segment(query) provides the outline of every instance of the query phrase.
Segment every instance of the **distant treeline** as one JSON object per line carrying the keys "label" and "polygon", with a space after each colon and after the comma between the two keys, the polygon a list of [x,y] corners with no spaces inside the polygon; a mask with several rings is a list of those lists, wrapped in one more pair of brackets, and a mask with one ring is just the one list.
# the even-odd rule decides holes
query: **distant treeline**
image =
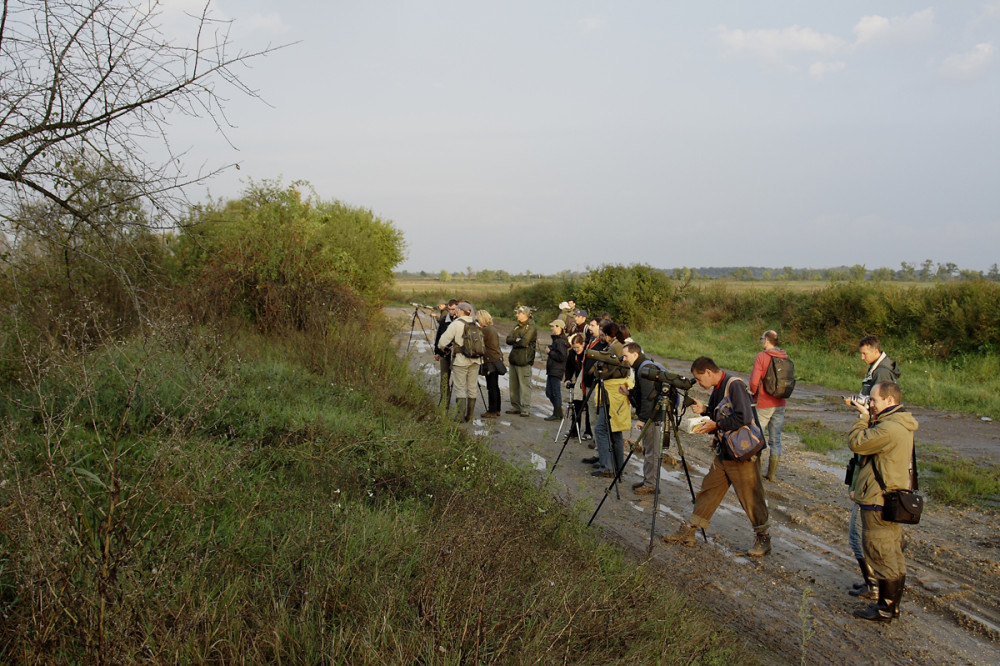
{"label": "distant treeline", "polygon": [[[823,268],[765,267],[748,266],[732,267],[701,267],[653,268],[677,280],[726,279],[741,281],[845,281],[856,280],[921,282],[936,282],[984,279],[1000,283],[1000,266],[995,262],[988,271],[962,269],[952,262],[936,263],[928,258],[918,265],[902,261],[898,270],[886,267],[868,269],[863,265],[843,266]],[[585,278],[589,271],[562,271],[548,276],[528,271],[514,274],[504,270],[485,269],[476,271],[468,267],[464,270],[431,272],[425,271],[401,271],[396,273],[397,278],[419,278],[436,279],[445,282],[457,279],[474,280],[478,282],[522,282],[545,279],[568,280],[577,280]]]}

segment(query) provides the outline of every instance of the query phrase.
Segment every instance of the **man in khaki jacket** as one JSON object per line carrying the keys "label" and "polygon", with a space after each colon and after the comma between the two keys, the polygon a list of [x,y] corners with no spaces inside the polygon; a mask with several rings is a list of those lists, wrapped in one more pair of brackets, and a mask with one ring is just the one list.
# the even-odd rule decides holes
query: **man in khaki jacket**
{"label": "man in khaki jacket", "polygon": [[[862,457],[856,473],[854,498],[862,516],[862,545],[864,553],[878,583],[878,601],[864,610],[853,611],[855,616],[867,620],[888,623],[897,616],[905,582],[905,564],[902,551],[902,524],[882,520],[883,492],[912,488],[910,469],[913,458],[914,433],[918,427],[917,420],[901,406],[901,391],[894,382],[881,382],[872,387],[869,404],[852,402],[860,415],[849,435],[850,450]],[[884,488],[878,482],[876,471],[881,478]]]}

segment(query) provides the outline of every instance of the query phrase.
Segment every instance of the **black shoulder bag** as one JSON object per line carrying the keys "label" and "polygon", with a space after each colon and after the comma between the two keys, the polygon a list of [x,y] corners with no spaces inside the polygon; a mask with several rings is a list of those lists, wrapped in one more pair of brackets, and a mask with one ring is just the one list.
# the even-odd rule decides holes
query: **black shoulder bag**
{"label": "black shoulder bag", "polygon": [[923,505],[923,498],[917,493],[918,487],[917,465],[914,446],[912,453],[912,468],[913,490],[899,489],[887,492],[886,487],[874,459],[871,462],[875,478],[882,490],[884,503],[882,514],[882,520],[904,524],[915,524],[919,523]]}

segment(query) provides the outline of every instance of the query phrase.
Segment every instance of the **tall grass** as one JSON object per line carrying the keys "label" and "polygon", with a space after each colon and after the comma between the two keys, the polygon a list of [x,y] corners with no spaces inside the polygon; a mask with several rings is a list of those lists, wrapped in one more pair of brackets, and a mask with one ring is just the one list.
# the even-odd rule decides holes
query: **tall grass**
{"label": "tall grass", "polygon": [[376,327],[362,321],[346,326],[321,354],[316,339],[301,331],[276,336],[180,327],[146,339],[115,343],[71,359],[53,359],[7,391],[0,431],[0,615],[0,661],[23,663],[251,662],[372,663],[589,662],[734,663],[755,660],[745,642],[712,624],[707,615],[617,549],[604,545],[544,492],[441,416]]}

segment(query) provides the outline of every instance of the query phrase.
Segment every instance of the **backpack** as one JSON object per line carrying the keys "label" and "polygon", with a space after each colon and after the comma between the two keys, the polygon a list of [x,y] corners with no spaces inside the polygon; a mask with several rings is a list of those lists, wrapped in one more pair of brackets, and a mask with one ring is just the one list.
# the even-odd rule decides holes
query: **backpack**
{"label": "backpack", "polygon": [[769,365],[762,379],[762,388],[766,393],[775,398],[781,399],[788,398],[793,392],[796,381],[794,377],[794,364],[790,359],[771,356]]}
{"label": "backpack", "polygon": [[462,335],[462,343],[459,351],[465,356],[469,358],[482,358],[485,354],[485,348],[484,335],[482,329],[477,322],[465,323]]}

